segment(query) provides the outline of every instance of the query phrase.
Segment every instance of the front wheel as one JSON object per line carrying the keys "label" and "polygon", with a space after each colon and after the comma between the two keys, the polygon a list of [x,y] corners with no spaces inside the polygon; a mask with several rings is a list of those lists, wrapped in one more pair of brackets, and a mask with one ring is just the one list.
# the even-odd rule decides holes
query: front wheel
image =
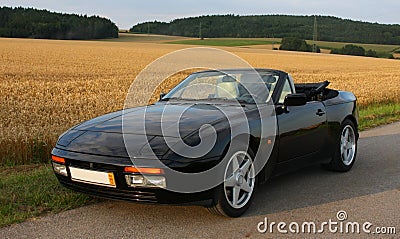
{"label": "front wheel", "polygon": [[342,172],[346,172],[350,170],[354,164],[356,158],[357,150],[357,129],[352,121],[348,120],[345,120],[342,125],[341,129],[341,133],[338,139],[339,142],[332,159],[329,164],[325,165],[328,169]]}
{"label": "front wheel", "polygon": [[255,190],[256,181],[255,168],[254,168],[252,152],[240,151],[235,151],[229,159],[224,175],[224,182],[217,188],[217,192],[215,200],[215,205],[209,208],[208,208],[211,213],[231,217],[239,217],[248,209]]}

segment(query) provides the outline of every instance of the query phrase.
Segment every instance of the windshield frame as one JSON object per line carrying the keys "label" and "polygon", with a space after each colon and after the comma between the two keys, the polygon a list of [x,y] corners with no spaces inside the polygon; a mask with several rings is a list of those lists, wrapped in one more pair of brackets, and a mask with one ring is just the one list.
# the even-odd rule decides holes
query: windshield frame
{"label": "windshield frame", "polygon": [[[282,72],[274,70],[264,69],[235,69],[231,70],[209,70],[205,71],[195,72],[191,74],[181,82],[173,88],[170,92],[160,99],[160,101],[169,101],[173,100],[186,101],[212,101],[214,102],[219,100],[225,102],[230,101],[234,102],[234,101],[238,102],[242,104],[265,104],[269,103],[275,99],[276,92],[278,91],[280,82],[282,77]],[[194,99],[196,98],[188,98],[182,97],[183,91],[179,95],[179,91],[185,88],[193,81],[201,77],[205,77],[207,73],[210,74],[210,77],[214,76],[226,76],[231,77],[236,80],[234,76],[239,74],[246,75],[246,73],[251,74],[257,74],[259,79],[260,76],[271,75],[277,78],[271,93],[270,93],[265,101],[255,100],[251,102],[237,98],[233,98],[213,97]],[[239,80],[237,84],[242,84]]]}

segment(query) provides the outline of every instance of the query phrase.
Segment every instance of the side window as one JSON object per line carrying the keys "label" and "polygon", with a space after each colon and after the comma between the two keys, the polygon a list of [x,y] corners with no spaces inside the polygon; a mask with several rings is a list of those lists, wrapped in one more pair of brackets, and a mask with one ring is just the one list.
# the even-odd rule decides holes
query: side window
{"label": "side window", "polygon": [[288,94],[292,94],[293,93],[290,83],[288,79],[286,79],[282,90],[281,95],[279,99],[278,103],[283,104],[285,98]]}

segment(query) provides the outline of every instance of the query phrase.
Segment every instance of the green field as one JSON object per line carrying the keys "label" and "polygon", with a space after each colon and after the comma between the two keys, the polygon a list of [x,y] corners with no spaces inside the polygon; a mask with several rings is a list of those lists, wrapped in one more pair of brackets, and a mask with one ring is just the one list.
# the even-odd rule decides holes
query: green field
{"label": "green field", "polygon": [[[343,47],[346,45],[351,44],[363,47],[366,50],[373,50],[377,52],[390,53],[392,53],[397,50],[400,49],[400,45],[390,45],[370,44],[350,43],[335,42],[331,42],[317,41],[317,44],[320,48],[325,49],[330,49],[328,50],[334,49],[338,49]],[[313,43],[313,41],[311,40],[307,40],[308,45]]]}
{"label": "green field", "polygon": [[238,39],[234,38],[209,38],[211,39],[206,39],[202,40],[198,39],[192,40],[188,40],[172,41],[168,43],[175,44],[181,44],[209,46],[241,46],[260,45],[270,45],[276,43],[278,43],[273,41],[273,39],[267,39],[257,38],[253,39],[239,38]]}
{"label": "green field", "polygon": [[184,40],[190,40],[191,38],[182,37],[178,36],[173,36],[146,34],[123,33],[119,33],[119,38],[100,39],[92,40],[87,40],[90,41],[99,41],[120,42],[154,42],[152,43],[159,42],[166,42]]}
{"label": "green field", "polygon": [[[158,43],[181,44],[189,45],[210,46],[220,46],[237,47],[246,46],[269,45],[275,44],[278,48],[282,38],[208,38],[201,40],[197,38],[191,38],[176,36],[172,36],[149,34],[119,33],[119,38],[94,40],[97,41],[124,42],[147,42]],[[353,43],[333,42],[317,41],[317,45],[322,49],[332,50],[333,49],[340,49],[346,45],[351,44],[363,47],[366,50],[372,50],[377,52],[379,56],[385,57],[389,54],[393,53],[400,52],[400,45],[394,45],[368,44]],[[312,44],[313,40],[307,40],[307,44]]]}
{"label": "green field", "polygon": [[[278,44],[282,41],[280,38],[210,38],[202,40],[198,39],[182,40],[171,41],[167,43],[178,44],[215,46],[229,46],[233,47],[238,46],[264,45]],[[346,45],[351,44],[363,47],[366,50],[373,50],[379,53],[384,54],[388,54],[392,53],[396,51],[400,51],[400,45],[390,45],[370,44],[348,43],[337,42],[333,42],[317,41],[317,45],[322,49],[326,49],[329,50],[342,48]],[[311,40],[307,40],[308,45],[314,42]]]}

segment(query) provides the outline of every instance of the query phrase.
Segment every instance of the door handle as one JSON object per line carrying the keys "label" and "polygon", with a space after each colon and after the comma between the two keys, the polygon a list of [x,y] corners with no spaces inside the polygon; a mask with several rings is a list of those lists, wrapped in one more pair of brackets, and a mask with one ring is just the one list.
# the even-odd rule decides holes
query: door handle
{"label": "door handle", "polygon": [[316,115],[321,116],[325,115],[327,113],[321,109],[318,109],[316,113]]}

